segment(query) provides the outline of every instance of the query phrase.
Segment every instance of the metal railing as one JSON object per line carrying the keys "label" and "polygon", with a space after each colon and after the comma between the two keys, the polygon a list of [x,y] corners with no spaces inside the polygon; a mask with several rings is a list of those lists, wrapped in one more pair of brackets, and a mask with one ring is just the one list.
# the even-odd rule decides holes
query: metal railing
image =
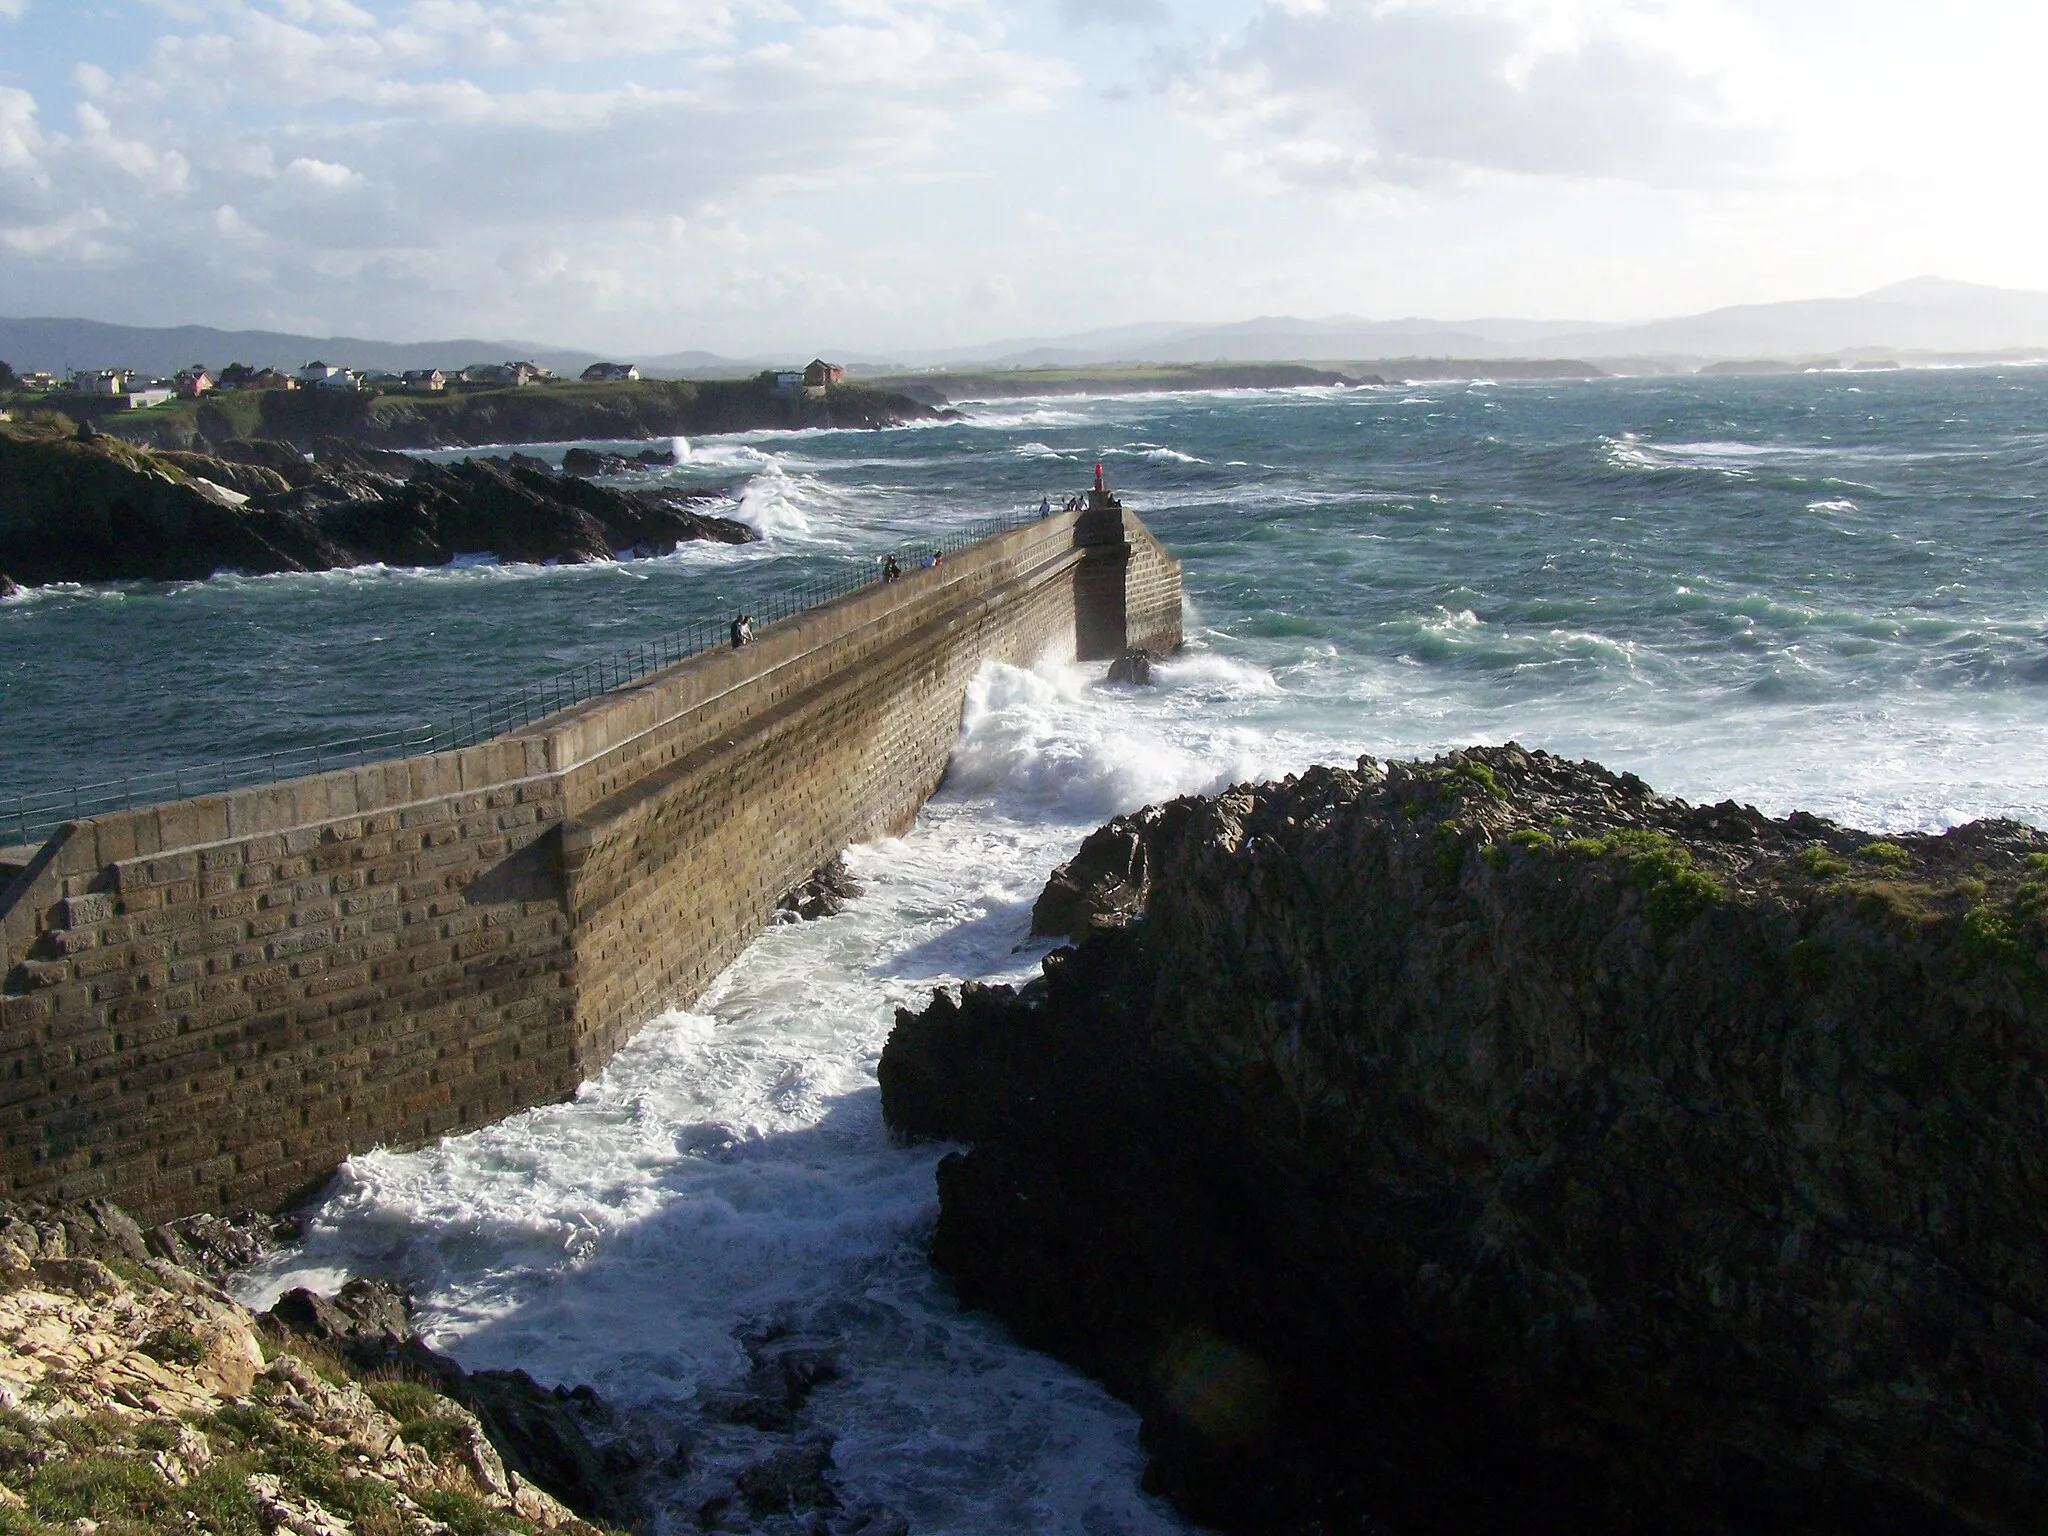
{"label": "metal railing", "polygon": [[[522,728],[581,702],[611,692],[691,656],[730,645],[730,619],[698,619],[667,634],[476,705],[435,712],[429,719],[383,731],[313,745],[227,758],[198,765],[146,771],[52,792],[17,794],[0,803],[0,842],[41,843],[64,822],[368,764],[472,746]],[[858,567],[749,600],[754,624],[763,627],[884,582],[884,561],[893,556],[907,576],[934,552],[951,555],[977,542],[1040,520],[1036,512],[978,521],[875,558],[872,567]]]}

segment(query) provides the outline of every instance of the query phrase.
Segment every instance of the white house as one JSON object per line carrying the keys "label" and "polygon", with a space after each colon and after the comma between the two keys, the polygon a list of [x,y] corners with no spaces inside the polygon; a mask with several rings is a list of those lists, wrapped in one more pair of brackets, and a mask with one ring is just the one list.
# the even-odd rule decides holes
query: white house
{"label": "white house", "polygon": [[315,388],[346,392],[357,392],[363,387],[360,376],[348,369],[338,368],[331,370],[327,375],[314,381]]}
{"label": "white house", "polygon": [[628,363],[599,362],[591,365],[582,372],[581,379],[586,382],[610,382],[638,380],[642,376],[636,365]]}
{"label": "white house", "polygon": [[315,385],[321,384],[344,372],[342,368],[316,360],[304,364],[298,372],[297,378],[303,383]]}

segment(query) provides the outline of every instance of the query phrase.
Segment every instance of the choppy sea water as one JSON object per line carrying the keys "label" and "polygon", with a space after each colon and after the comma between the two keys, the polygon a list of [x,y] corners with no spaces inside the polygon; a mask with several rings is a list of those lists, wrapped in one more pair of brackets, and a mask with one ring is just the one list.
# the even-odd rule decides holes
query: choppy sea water
{"label": "choppy sea water", "polygon": [[676,1523],[774,1437],[705,1419],[700,1403],[745,1374],[741,1337],[772,1324],[836,1352],[843,1374],[809,1401],[805,1428],[831,1436],[842,1497],[898,1510],[918,1532],[1178,1530],[1173,1515],[1140,1493],[1135,1420],[1098,1390],[959,1310],[923,1261],[938,1149],[893,1147],[880,1127],[873,1068],[897,1007],[964,977],[1026,973],[1028,908],[1049,869],[1104,817],[1161,798],[1327,762],[1507,739],[1608,763],[1686,797],[1815,810],[1872,828],[1936,827],[1988,814],[2048,822],[2048,373],[2017,371],[1198,394],[975,406],[968,422],[877,433],[770,434],[702,441],[669,477],[700,485],[744,477],[741,510],[768,538],[615,567],[380,571],[36,592],[0,605],[0,790],[55,788],[147,753],[150,764],[309,741],[470,700],[939,528],[1078,490],[1095,461],[1185,563],[1191,646],[1152,690],[1113,688],[1074,668],[990,669],[975,683],[948,783],[907,837],[852,852],[870,893],[841,918],[767,932],[694,1011],[657,1018],[581,1096],[418,1153],[355,1158],[318,1206],[305,1246],[248,1280],[249,1300],[352,1273],[392,1274],[414,1286],[432,1339],[472,1366],[521,1366],[543,1381],[593,1382],[651,1445],[693,1445],[673,1485]]}

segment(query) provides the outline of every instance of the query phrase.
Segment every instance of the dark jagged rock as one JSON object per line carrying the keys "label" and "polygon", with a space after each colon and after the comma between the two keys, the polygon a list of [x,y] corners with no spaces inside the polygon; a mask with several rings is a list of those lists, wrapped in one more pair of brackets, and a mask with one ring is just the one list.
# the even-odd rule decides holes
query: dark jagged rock
{"label": "dark jagged rock", "polygon": [[0,1200],[0,1237],[12,1243],[34,1262],[85,1259],[101,1262],[142,1263],[153,1255],[142,1229],[120,1207],[102,1199],[90,1198],[79,1202],[54,1205],[24,1204]]}
{"label": "dark jagged rock", "polygon": [[361,1366],[373,1367],[390,1362],[417,1336],[410,1321],[411,1303],[404,1291],[389,1282],[357,1278],[349,1280],[332,1299],[302,1287],[285,1292],[262,1319],[277,1329],[319,1342]]}
{"label": "dark jagged rock", "polygon": [[230,1218],[204,1213],[155,1227],[144,1233],[150,1252],[193,1272],[219,1281],[257,1262],[281,1244],[295,1240],[299,1231],[292,1220],[246,1211]]}
{"label": "dark jagged rock", "polygon": [[842,856],[814,869],[807,880],[784,895],[778,903],[777,920],[782,922],[812,920],[837,915],[844,911],[847,903],[865,893],[865,887],[848,869]]}
{"label": "dark jagged rock", "polygon": [[1107,681],[1135,686],[1147,686],[1151,683],[1153,669],[1159,658],[1143,648],[1132,648],[1127,650],[1112,663],[1107,676]]}
{"label": "dark jagged rock", "polygon": [[749,1513],[757,1518],[775,1516],[800,1516],[838,1509],[839,1499],[827,1476],[833,1466],[832,1441],[822,1436],[804,1444],[773,1453],[741,1471],[735,1483]]}
{"label": "dark jagged rock", "polygon": [[449,1395],[475,1412],[509,1468],[531,1478],[584,1517],[613,1525],[637,1524],[643,1513],[625,1485],[639,1463],[629,1450],[615,1443],[601,1450],[589,1440],[585,1423],[604,1420],[604,1409],[591,1389],[543,1389],[521,1370],[469,1372],[449,1387]]}
{"label": "dark jagged rock", "polygon": [[267,572],[320,569],[351,562],[351,556],[307,520],[251,505],[236,506],[169,462],[100,434],[90,443],[0,435],[0,564],[26,582],[202,578],[222,569]]}
{"label": "dark jagged rock", "polygon": [[0,598],[12,597],[18,595],[21,589],[6,573],[0,571]]}
{"label": "dark jagged rock", "polygon": [[329,469],[352,471],[359,474],[377,475],[401,481],[409,480],[421,466],[421,461],[401,452],[369,446],[341,437],[322,435],[314,439],[313,452],[316,463]]}
{"label": "dark jagged rock", "polygon": [[840,1378],[838,1358],[830,1351],[793,1336],[786,1326],[773,1325],[739,1336],[753,1369],[740,1386],[708,1397],[702,1410],[711,1418],[777,1433],[791,1431],[811,1394],[820,1386]]}
{"label": "dark jagged rock", "polygon": [[1198,1521],[1232,1531],[2034,1533],[2048,1501],[2048,835],[2011,823],[1977,823],[1938,837],[1871,837],[1820,819],[1663,799],[1637,779],[1507,746],[1416,765],[1372,763],[1171,804],[1112,825],[1143,848],[1142,916],[1054,953],[1030,989],[969,987],[899,1021],[880,1065],[885,1116],[901,1132],[970,1142],[941,1163],[933,1260],[1025,1339],[1091,1370],[1142,1409],[1151,1483]]}
{"label": "dark jagged rock", "polygon": [[1122,926],[1142,910],[1148,884],[1145,839],[1133,826],[1122,820],[1090,833],[1073,859],[1056,870],[1033,907],[1032,933],[1042,936],[1083,934],[1096,927]]}
{"label": "dark jagged rock", "polygon": [[674,466],[678,461],[675,450],[658,451],[650,448],[630,457],[573,446],[565,452],[561,467],[563,474],[580,477],[606,476],[653,468]]}
{"label": "dark jagged rock", "polygon": [[227,439],[215,445],[212,451],[214,457],[229,462],[268,469],[279,475],[290,486],[302,486],[317,478],[321,471],[305,452],[289,444],[269,440]]}
{"label": "dark jagged rock", "polygon": [[249,498],[279,494],[291,490],[291,482],[274,469],[203,454],[179,452],[162,452],[157,457],[188,474]]}
{"label": "dark jagged rock", "polygon": [[85,446],[44,435],[0,435],[0,562],[27,581],[202,578],[224,569],[256,573],[326,569],[368,563],[439,566],[464,553],[492,552],[505,561],[609,562],[617,553],[662,554],[689,540],[749,541],[753,530],[711,510],[731,502],[670,491],[627,494],[556,473],[546,462],[523,454],[444,465],[322,438],[323,462],[311,466],[289,449],[271,453],[261,444],[233,444],[234,457],[149,452],[104,436]]}

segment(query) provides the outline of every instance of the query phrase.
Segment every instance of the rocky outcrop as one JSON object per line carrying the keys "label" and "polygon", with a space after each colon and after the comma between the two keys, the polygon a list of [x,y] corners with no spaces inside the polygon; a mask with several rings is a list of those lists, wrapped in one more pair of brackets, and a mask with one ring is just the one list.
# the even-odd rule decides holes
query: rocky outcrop
{"label": "rocky outcrop", "polygon": [[144,451],[102,434],[87,442],[27,432],[0,436],[0,567],[29,582],[202,578],[224,569],[261,573],[328,569],[357,564],[442,565],[461,553],[493,553],[505,561],[598,562],[631,555],[663,554],[688,541],[746,542],[753,530],[718,512],[733,505],[727,497],[658,490],[622,492],[556,473],[539,459],[475,459],[445,466],[325,437],[316,463],[281,445],[242,441],[225,446],[224,456]]}
{"label": "rocky outcrop", "polygon": [[610,1525],[637,1525],[645,1512],[628,1488],[638,1459],[619,1444],[601,1450],[590,1440],[589,1427],[608,1421],[608,1411],[589,1387],[544,1389],[523,1371],[469,1371],[421,1342],[411,1322],[411,1299],[390,1282],[355,1277],[330,1298],[301,1287],[285,1293],[259,1321],[274,1334],[310,1341],[364,1372],[431,1384],[442,1397],[468,1411],[504,1468],[542,1488],[584,1517]]}
{"label": "rocky outcrop", "polygon": [[479,1414],[401,1365],[366,1377],[352,1373],[337,1354],[264,1326],[201,1275],[164,1257],[141,1257],[164,1229],[146,1235],[114,1206],[0,1209],[0,1528],[36,1532],[60,1529],[131,1536],[147,1531],[290,1532],[297,1536],[444,1536],[451,1531],[537,1530],[599,1536],[598,1531],[501,1455]]}
{"label": "rocky outcrop", "polygon": [[1140,647],[1129,648],[1111,664],[1106,681],[1133,686],[1150,686],[1154,668],[1160,659],[1148,650]]}
{"label": "rocky outcrop", "polygon": [[1201,1521],[1232,1531],[2036,1532],[2048,1486],[2048,836],[2012,823],[1978,823],[1938,837],[1871,837],[1822,820],[1664,799],[1634,778],[1508,746],[1411,765],[1372,762],[1147,810],[1090,839],[1055,925],[1087,932],[1026,989],[971,987],[900,1019],[880,1065],[885,1116],[901,1132],[970,1142],[941,1164],[933,1260],[1027,1340],[1092,1370],[1143,1410],[1152,1484]]}
{"label": "rocky outcrop", "polygon": [[561,468],[564,474],[585,477],[613,475],[652,468],[671,467],[678,462],[675,450],[644,449],[632,457],[600,452],[580,447],[572,447],[565,452]]}
{"label": "rocky outcrop", "polygon": [[778,904],[774,921],[778,922],[807,921],[838,915],[845,910],[847,903],[865,894],[865,886],[847,867],[842,856],[814,869],[807,880],[783,895]]}

